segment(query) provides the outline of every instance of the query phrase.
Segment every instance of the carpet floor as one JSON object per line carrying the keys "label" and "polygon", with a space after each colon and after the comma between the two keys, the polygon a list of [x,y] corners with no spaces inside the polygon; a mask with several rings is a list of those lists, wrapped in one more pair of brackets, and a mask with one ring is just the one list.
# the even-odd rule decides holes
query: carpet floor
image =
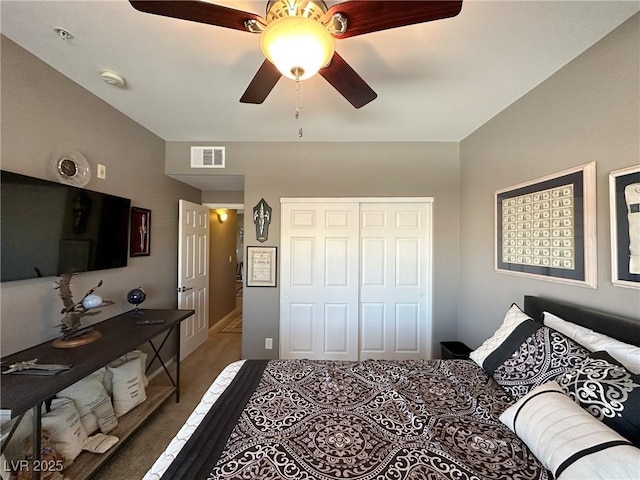
{"label": "carpet floor", "polygon": [[[209,386],[226,365],[241,358],[241,334],[218,333],[213,328],[210,332],[208,340],[181,363],[181,388],[180,403],[175,403],[174,398],[169,398],[125,444],[92,476],[90,480],[140,480],[166,447],[199,402],[202,396]],[[152,383],[163,385],[170,384],[163,372],[153,379]],[[171,366],[171,370],[175,371],[175,366]]]}

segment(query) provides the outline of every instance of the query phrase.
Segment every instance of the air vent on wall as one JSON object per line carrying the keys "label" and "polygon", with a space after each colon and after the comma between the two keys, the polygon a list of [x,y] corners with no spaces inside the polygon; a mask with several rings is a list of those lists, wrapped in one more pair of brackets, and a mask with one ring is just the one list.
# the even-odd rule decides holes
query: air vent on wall
{"label": "air vent on wall", "polygon": [[225,168],[225,147],[217,146],[191,146],[191,168]]}

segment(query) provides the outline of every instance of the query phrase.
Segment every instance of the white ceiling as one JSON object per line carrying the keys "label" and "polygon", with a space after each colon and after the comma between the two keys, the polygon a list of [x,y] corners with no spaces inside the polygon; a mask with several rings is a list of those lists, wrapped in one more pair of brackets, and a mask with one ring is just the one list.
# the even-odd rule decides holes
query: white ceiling
{"label": "white ceiling", "polygon": [[[454,18],[389,30],[336,41],[338,53],[378,92],[378,99],[356,110],[319,75],[305,82],[303,92],[303,141],[459,141],[580,54],[640,9],[640,1],[521,1],[465,0],[461,13]],[[79,84],[167,141],[297,141],[299,123],[294,119],[295,83],[283,77],[263,105],[246,105],[238,101],[263,60],[258,35],[137,12],[126,0],[42,1],[1,1],[1,32]],[[266,1],[244,0],[218,0],[219,4],[264,15]],[[124,90],[103,83],[99,76],[102,69],[116,70],[127,79]],[[64,27],[75,36],[64,42],[54,32],[54,27]]]}

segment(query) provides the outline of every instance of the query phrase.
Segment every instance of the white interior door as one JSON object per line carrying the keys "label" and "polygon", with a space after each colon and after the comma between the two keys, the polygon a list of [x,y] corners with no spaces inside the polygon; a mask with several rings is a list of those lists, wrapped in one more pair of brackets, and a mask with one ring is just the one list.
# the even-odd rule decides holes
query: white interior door
{"label": "white interior door", "polygon": [[409,359],[430,358],[431,332],[431,203],[361,203],[360,208],[360,279],[360,359]]}
{"label": "white interior door", "polygon": [[184,359],[208,339],[208,306],[209,294],[208,287],[209,241],[209,208],[205,206],[179,199],[178,292],[178,308],[195,310],[195,314],[182,322],[180,334],[180,360]]}
{"label": "white interior door", "polygon": [[283,203],[281,211],[281,252],[281,308],[280,357],[343,360],[357,360],[358,353],[358,203],[314,203]]}

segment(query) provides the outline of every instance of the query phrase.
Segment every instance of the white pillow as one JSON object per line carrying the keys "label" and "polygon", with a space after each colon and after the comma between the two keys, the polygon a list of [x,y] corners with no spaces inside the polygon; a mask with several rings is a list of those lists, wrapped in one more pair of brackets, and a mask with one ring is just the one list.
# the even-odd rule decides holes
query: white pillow
{"label": "white pillow", "polygon": [[474,361],[478,366],[482,367],[485,360],[489,355],[501,345],[519,324],[530,318],[514,303],[511,306],[504,317],[503,322],[496,332],[479,347],[470,353],[470,359]]}
{"label": "white pillow", "polygon": [[146,394],[144,382],[144,374],[141,368],[141,363],[138,358],[134,359],[124,363],[115,365],[109,364],[106,369],[112,377],[113,400],[113,404],[116,416],[121,416],[128,412],[136,406],[146,400]]}
{"label": "white pillow", "polygon": [[571,323],[560,318],[548,312],[543,312],[543,318],[544,324],[571,338],[592,352],[601,351],[607,351],[612,357],[618,361],[628,370],[635,374],[640,374],[640,347],[628,344],[592,330],[588,328]]}
{"label": "white pillow", "polygon": [[[113,361],[109,365],[113,367],[116,367],[134,359],[138,359],[140,361],[140,365],[145,387],[148,385],[148,379],[145,374],[146,366],[147,354],[140,350],[134,350]],[[112,373],[108,368],[104,377],[104,384],[107,391],[111,396],[113,392],[112,379]]]}
{"label": "white pillow", "polygon": [[553,473],[556,480],[571,479],[598,479],[637,480],[640,469],[640,449],[632,446],[630,442],[591,415],[563,393],[560,387],[554,380],[537,387],[510,407],[500,416],[500,420],[523,440],[542,464]]}
{"label": "white pillow", "polygon": [[83,449],[90,452],[102,454],[109,450],[113,446],[119,441],[119,438],[111,435],[106,435],[102,433],[97,433],[86,440],[83,446]]}
{"label": "white pillow", "polygon": [[92,410],[97,419],[97,422],[101,433],[105,434],[117,427],[118,423],[110,397],[107,397],[97,405]]}
{"label": "white pillow", "polygon": [[52,446],[56,452],[64,458],[64,464],[68,466],[82,452],[83,446],[88,437],[80,418],[79,413],[73,401],[65,398],[60,398],[52,400],[52,407],[51,411],[42,416],[41,421],[42,428],[48,431],[51,437]]}
{"label": "white pillow", "polygon": [[[114,414],[109,395],[108,395],[103,383],[105,369],[101,368],[74,384],[57,393],[56,397],[63,397],[73,400],[80,415],[81,420],[86,432],[90,435],[100,428],[101,425],[112,425]],[[108,426],[104,433],[110,430]],[[101,417],[99,422],[97,413]]]}

